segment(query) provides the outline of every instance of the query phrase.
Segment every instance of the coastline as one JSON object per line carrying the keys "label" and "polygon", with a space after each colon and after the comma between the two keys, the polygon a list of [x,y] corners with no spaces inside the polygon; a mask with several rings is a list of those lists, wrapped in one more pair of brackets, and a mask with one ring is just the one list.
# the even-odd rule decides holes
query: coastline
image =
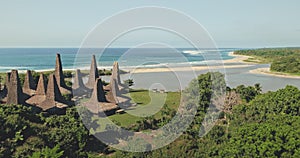
{"label": "coastline", "polygon": [[223,65],[219,66],[200,66],[182,67],[178,67],[160,68],[140,68],[127,70],[131,73],[143,73],[160,72],[169,72],[186,71],[194,71],[211,70],[221,69],[232,68],[238,68],[249,67],[250,65]]}
{"label": "coastline", "polygon": [[[247,60],[250,56],[239,55],[235,55],[234,52],[229,52],[229,54],[227,55],[234,57],[233,59],[230,59],[217,62],[217,66],[194,66],[186,67],[188,66],[182,67],[172,67],[166,68],[168,67],[162,68],[146,68],[128,69],[124,69],[132,73],[140,73],[159,72],[163,72],[182,71],[192,71],[211,70],[219,69],[234,68],[239,68],[248,67],[256,64],[254,63],[246,62],[243,60]],[[224,64],[236,64],[234,65],[222,65]]]}
{"label": "coastline", "polygon": [[[163,72],[182,71],[193,71],[212,70],[220,69],[233,68],[239,68],[248,67],[255,64],[256,63],[251,63],[243,61],[249,58],[249,56],[239,55],[232,54],[234,53],[230,51],[228,55],[233,57],[235,58],[221,61],[216,61],[215,64],[210,64],[202,66],[191,66],[187,64],[188,65],[181,66],[177,66],[165,65],[168,67],[146,67],[140,68],[142,67],[136,68],[123,68],[123,70],[129,73],[144,73],[159,72]],[[54,69],[46,69],[42,70],[34,70],[37,72],[41,72],[54,71]],[[84,67],[79,69],[83,72],[89,70],[89,67]],[[68,68],[64,68],[64,71],[74,71],[77,69]],[[111,68],[105,67],[98,67],[98,69],[109,69]],[[19,70],[19,73],[26,73],[26,70]],[[228,64],[228,65],[224,65],[224,64]],[[231,64],[233,64],[234,65],[229,65]]]}
{"label": "coastline", "polygon": [[[260,74],[272,76],[284,78],[287,78],[300,79],[300,76],[291,75],[283,73],[277,72],[272,72],[270,71],[270,67],[266,68],[260,68],[254,69],[249,71],[249,73],[256,74]],[[226,63],[231,63],[229,62],[236,63],[245,63],[254,65],[258,63],[245,62],[244,60],[248,60],[246,59],[251,58],[251,56],[241,55],[237,55],[233,53],[235,52],[231,52],[230,51],[229,56],[237,57],[233,59],[231,59],[226,61]]]}
{"label": "coastline", "polygon": [[261,74],[266,75],[279,77],[286,78],[300,79],[300,76],[291,75],[278,72],[272,72],[271,73],[270,68],[258,68],[256,69],[251,70],[248,72],[255,74]]}
{"label": "coastline", "polygon": [[[257,63],[249,62],[244,61],[251,57],[252,56],[241,55],[237,55],[233,53],[235,52],[229,52],[229,56],[233,57],[235,58],[221,61],[217,61],[215,65],[197,66],[191,66],[187,65],[183,66],[174,66],[166,65],[169,67],[157,67],[129,68],[123,68],[124,71],[130,73],[144,73],[163,72],[173,72],[196,71],[215,70],[219,69],[240,68],[251,67],[249,66],[257,65]],[[251,70],[248,72],[254,74],[259,74],[278,77],[287,78],[300,79],[300,76],[291,75],[277,72],[272,72],[271,73],[270,68],[259,68]],[[37,72],[41,72],[54,71],[54,69],[47,69],[43,70],[34,70]],[[89,67],[84,67],[79,69],[83,72],[87,71],[89,71]],[[63,70],[66,71],[74,71],[77,69],[67,68]],[[109,69],[111,68],[105,67],[98,67],[98,69]],[[26,73],[26,70],[19,70],[19,73]]]}
{"label": "coastline", "polygon": [[252,65],[254,65],[257,63],[248,62],[244,61],[246,60],[250,58],[251,58],[251,56],[241,55],[234,54],[234,52],[229,52],[229,53],[228,55],[235,58],[231,59],[222,61],[225,63],[240,63]]}

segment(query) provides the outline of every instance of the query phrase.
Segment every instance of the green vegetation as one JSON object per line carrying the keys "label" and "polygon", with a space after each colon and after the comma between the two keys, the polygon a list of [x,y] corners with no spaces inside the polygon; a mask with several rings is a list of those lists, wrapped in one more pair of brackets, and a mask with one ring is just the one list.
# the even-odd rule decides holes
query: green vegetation
{"label": "green vegetation", "polygon": [[90,136],[87,130],[81,122],[75,108],[68,108],[66,115],[60,115],[46,116],[42,113],[36,114],[31,108],[19,105],[0,105],[0,124],[1,122],[0,131],[0,157],[26,157],[31,155],[34,157],[41,155],[45,156],[50,154],[52,155],[63,155],[63,157],[84,157],[86,153],[85,147],[92,145],[91,143],[96,141],[95,138]]}
{"label": "green vegetation", "polygon": [[300,75],[300,55],[299,53],[298,57],[292,56],[283,57],[276,60],[271,64],[271,68],[270,68],[272,71],[283,72],[291,74],[296,74]]}
{"label": "green vegetation", "polygon": [[134,83],[133,79],[128,79],[124,81],[125,85],[127,85],[129,87],[134,85]]}
{"label": "green vegetation", "polygon": [[40,151],[34,152],[32,156],[29,157],[32,158],[39,158],[43,157],[48,158],[59,158],[63,156],[63,151],[60,151],[59,152],[60,148],[57,144],[55,147],[51,149],[47,147],[43,149]]}
{"label": "green vegetation", "polygon": [[[35,157],[55,157],[62,154],[62,157],[85,157],[88,155],[96,155],[100,153],[107,153],[107,147],[92,136],[82,123],[75,108],[68,108],[66,115],[53,115],[49,116],[42,113],[38,114],[33,110],[31,108],[19,105],[0,105],[0,124],[2,125],[0,128],[0,157],[24,157],[28,156]],[[163,116],[166,112],[169,116],[172,110],[173,114],[180,101],[180,92],[170,92],[166,94],[157,93],[153,98],[155,100],[166,96],[166,102],[163,106],[163,110],[158,112],[154,117],[141,118],[130,115],[126,113],[113,115],[109,117],[112,121],[120,124],[124,127],[134,130],[147,130],[143,126],[144,123],[150,119],[156,120],[157,119],[162,119],[166,120],[167,116]],[[149,91],[139,90],[131,92],[135,102],[140,106],[146,106],[150,101]],[[105,128],[105,124],[101,123],[101,128]],[[154,104],[150,104],[147,106],[151,106]]]}
{"label": "green vegetation", "polygon": [[[198,112],[193,122],[188,130],[179,138],[174,142],[167,146],[147,153],[132,153],[117,151],[112,157],[299,157],[300,155],[300,103],[300,90],[294,87],[288,86],[275,92],[269,92],[265,94],[261,94],[260,84],[248,87],[240,86],[234,89],[227,88],[225,105],[222,111],[225,114],[220,114],[216,124],[208,134],[203,137],[199,137],[199,130],[204,117],[204,112],[207,108],[209,103],[208,100],[211,99],[210,88],[204,88],[212,86],[209,73],[199,77],[191,82],[188,91],[192,91],[201,96],[202,100],[198,108]],[[218,73],[214,76],[220,76]],[[194,91],[198,88],[198,92]]]}
{"label": "green vegetation", "polygon": [[103,69],[104,70],[101,69],[99,70],[98,71],[99,75],[103,76],[106,75],[111,75],[112,71],[111,73],[111,70],[109,70]]}
{"label": "green vegetation", "polygon": [[240,96],[242,100],[243,99],[247,102],[251,101],[253,99],[262,92],[262,88],[261,88],[260,84],[255,84],[252,88],[252,86],[245,87],[247,86],[241,85],[239,86],[234,89],[233,90],[237,92]]}
{"label": "green vegetation", "polygon": [[[150,92],[146,90],[133,90],[130,92],[130,96],[133,100],[133,103],[135,103],[138,105],[130,110],[134,112],[141,114],[144,112],[151,113],[155,115],[151,118],[154,119],[161,119],[164,111],[159,109],[161,109],[161,107],[166,110],[167,109],[174,112],[178,108],[180,101],[180,93],[178,92],[169,92],[164,94]],[[137,123],[150,118],[146,118],[134,116],[127,113],[123,113],[125,114],[118,114],[110,116],[109,117],[110,119],[119,124],[123,127],[127,128],[132,127],[137,124]],[[166,100],[164,104],[165,105],[160,105],[164,100],[165,98]],[[153,113],[157,110],[159,112],[155,113]],[[152,98],[152,103],[151,100],[151,96]]]}
{"label": "green vegetation", "polygon": [[[262,95],[260,85],[248,86],[242,85],[232,89],[225,86],[224,76],[219,73],[207,73],[200,76],[192,81],[189,86],[182,94],[178,92],[159,93],[155,93],[143,90],[136,90],[131,92],[130,95],[137,104],[136,109],[155,105],[151,103],[151,97],[158,100],[166,97],[166,101],[162,109],[153,116],[143,117],[133,117],[127,113],[121,114],[116,114],[109,117],[113,121],[127,129],[134,131],[145,131],[158,128],[169,122],[173,117],[180,102],[181,95],[186,95],[190,94],[188,101],[197,101],[197,113],[193,121],[188,130],[172,143],[162,148],[150,152],[140,153],[132,153],[120,151],[107,146],[98,141],[82,124],[75,108],[69,108],[65,115],[47,115],[43,113],[36,113],[30,108],[18,105],[0,105],[0,157],[300,157],[300,90],[292,86],[288,86],[275,92],[268,92]],[[215,113],[217,117],[215,126],[202,137],[198,136],[205,115],[209,107],[210,101],[214,101]],[[224,108],[219,108],[218,100],[224,98],[225,100]],[[211,91],[212,86],[218,91]],[[102,129],[106,126],[100,123]],[[216,89],[215,83],[219,83]],[[223,89],[226,93],[222,95]]]}
{"label": "green vegetation", "polygon": [[271,48],[267,49],[259,49],[243,50],[235,51],[235,55],[236,54],[251,56],[253,57],[246,60],[250,62],[267,63],[271,63],[270,71],[271,69],[271,71],[284,73],[296,75],[300,75],[300,48]]}

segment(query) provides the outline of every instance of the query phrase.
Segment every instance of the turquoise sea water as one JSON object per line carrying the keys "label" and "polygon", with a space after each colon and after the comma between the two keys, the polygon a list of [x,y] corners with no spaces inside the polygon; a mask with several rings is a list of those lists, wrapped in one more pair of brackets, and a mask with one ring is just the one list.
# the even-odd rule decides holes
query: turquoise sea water
{"label": "turquoise sea water", "polygon": [[[0,72],[4,72],[9,71],[12,69],[23,70],[43,70],[54,69],[55,63],[55,57],[56,53],[60,53],[61,55],[63,66],[65,69],[80,68],[88,68],[90,64],[92,54],[96,54],[96,58],[98,59],[98,65],[101,67],[110,67],[114,61],[119,61],[121,66],[134,66],[142,65],[145,67],[152,67],[159,66],[162,64],[176,64],[180,65],[186,62],[193,65],[205,65],[204,61],[211,61],[216,60],[212,57],[211,59],[205,60],[201,53],[208,53],[213,50],[204,50],[200,52],[195,51],[189,48],[182,48],[175,50],[178,52],[174,52],[174,50],[167,49],[151,48],[138,48],[134,49],[122,48],[109,48],[104,51],[102,55],[100,55],[100,49],[91,49],[81,50],[81,54],[83,53],[87,55],[79,57],[77,56],[78,48],[0,48]],[[227,54],[236,49],[219,49],[220,55],[223,60],[231,59],[232,57]],[[74,60],[75,62],[77,57],[76,65],[74,65]]]}
{"label": "turquoise sea water", "polygon": [[[0,72],[6,72],[12,69],[23,70],[53,70],[55,66],[55,57],[56,53],[60,53],[64,69],[69,69],[78,68],[87,69],[89,68],[92,54],[96,54],[96,58],[98,59],[98,67],[111,68],[114,61],[119,61],[121,69],[128,67],[165,67],[165,64],[172,64],[172,66],[180,66],[187,63],[193,65],[206,65],[207,62],[221,59],[226,60],[234,58],[227,54],[237,49],[219,49],[219,57],[213,56],[206,60],[205,60],[202,53],[211,53],[212,50],[202,50],[200,53],[192,49],[186,48],[177,49],[175,54],[174,50],[166,49],[140,49],[114,48],[106,49],[102,55],[100,55],[99,49],[89,49],[80,51],[85,55],[79,57],[77,54],[78,48],[0,48]],[[258,68],[269,67],[269,64],[258,64],[245,67],[235,68],[229,68],[225,69],[227,85],[231,87],[235,87],[242,84],[247,85],[253,85],[256,83],[260,83],[264,91],[272,91],[283,88],[287,85],[292,85],[300,88],[300,79],[286,78],[260,74],[255,74],[249,73],[249,71]],[[134,84],[133,88],[151,89],[151,85],[159,83],[167,89],[165,90],[176,91],[182,87],[186,87],[190,81],[198,75],[207,72],[207,70],[204,71],[196,71],[195,74],[188,72],[179,72],[183,79],[179,82],[177,76],[172,72],[158,72],[130,74],[121,75],[121,79],[124,80],[130,78],[134,80]],[[103,77],[105,80],[109,81],[109,77]]]}

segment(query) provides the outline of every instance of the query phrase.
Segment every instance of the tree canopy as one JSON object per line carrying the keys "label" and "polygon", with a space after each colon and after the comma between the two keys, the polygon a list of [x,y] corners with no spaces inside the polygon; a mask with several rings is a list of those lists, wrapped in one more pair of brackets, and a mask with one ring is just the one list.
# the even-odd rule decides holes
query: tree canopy
{"label": "tree canopy", "polygon": [[[43,113],[36,113],[29,107],[18,105],[0,105],[0,157],[300,157],[300,90],[292,86],[286,86],[285,88],[272,92],[262,93],[259,83],[253,86],[239,86],[235,88],[226,88],[225,82],[223,74],[217,72],[204,74],[193,80],[183,94],[190,94],[189,99],[196,100],[197,106],[197,113],[190,127],[180,137],[170,144],[162,148],[153,151],[141,153],[130,153],[117,150],[105,145],[96,139],[84,126],[79,117],[75,108],[69,108],[65,115],[52,115],[48,116]],[[136,131],[146,131],[150,129],[156,129],[167,123],[175,115],[175,111],[167,106],[162,109],[160,118],[148,117],[143,120],[139,120],[136,125],[127,128]],[[218,116],[214,127],[203,136],[199,134],[206,113],[212,101],[216,103],[215,115]],[[218,108],[217,103],[224,98],[224,108]],[[216,87],[217,91],[212,91],[212,87]],[[220,92],[225,90],[225,94]]]}
{"label": "tree canopy", "polygon": [[236,54],[251,56],[255,57],[256,58],[261,62],[271,63],[270,71],[271,69],[271,71],[287,73],[292,74],[300,75],[300,48],[265,48],[263,49],[258,49],[240,50],[233,52]]}

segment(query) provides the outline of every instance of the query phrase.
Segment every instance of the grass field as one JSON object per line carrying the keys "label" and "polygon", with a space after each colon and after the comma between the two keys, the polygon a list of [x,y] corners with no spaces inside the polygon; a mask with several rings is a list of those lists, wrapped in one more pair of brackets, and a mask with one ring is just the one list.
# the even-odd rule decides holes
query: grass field
{"label": "grass field", "polygon": [[[131,125],[136,123],[136,121],[143,120],[144,117],[137,117],[140,116],[148,116],[153,114],[155,119],[156,118],[161,118],[161,113],[159,112],[160,110],[163,106],[167,106],[171,109],[176,109],[176,112],[180,102],[181,96],[180,92],[157,93],[146,91],[148,90],[137,90],[130,92],[130,97],[132,98],[132,102],[134,102],[138,105],[129,110],[122,114],[117,114],[109,116],[109,117],[112,121],[117,122],[123,127],[127,127]],[[133,115],[138,115],[136,116]]]}

